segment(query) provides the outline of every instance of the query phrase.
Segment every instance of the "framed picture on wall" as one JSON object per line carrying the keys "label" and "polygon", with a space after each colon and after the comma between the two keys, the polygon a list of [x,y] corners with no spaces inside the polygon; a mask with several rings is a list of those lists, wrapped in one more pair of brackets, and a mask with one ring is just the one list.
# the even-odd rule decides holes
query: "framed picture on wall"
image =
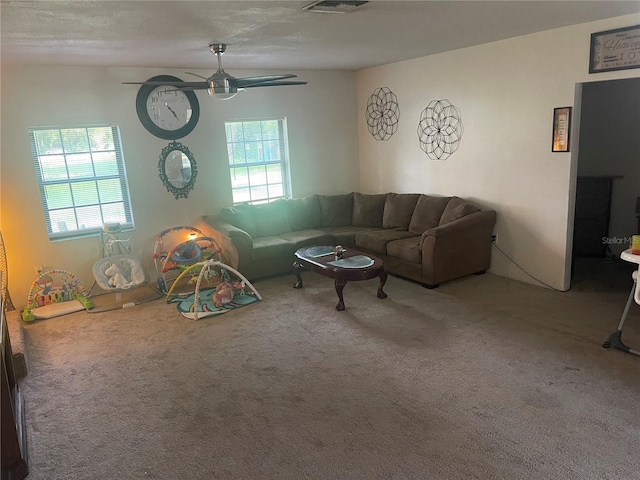
{"label": "framed picture on wall", "polygon": [[570,139],[571,117],[572,107],[560,107],[554,108],[553,119],[552,151],[553,152],[570,152]]}
{"label": "framed picture on wall", "polygon": [[640,68],[640,25],[599,32],[591,34],[590,52],[589,73],[595,73],[636,68]]}

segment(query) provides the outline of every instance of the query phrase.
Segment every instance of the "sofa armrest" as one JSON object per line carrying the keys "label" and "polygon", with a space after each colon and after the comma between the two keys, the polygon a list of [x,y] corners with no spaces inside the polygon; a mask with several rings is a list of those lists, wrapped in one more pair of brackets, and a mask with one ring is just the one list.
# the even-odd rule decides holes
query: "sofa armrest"
{"label": "sofa armrest", "polygon": [[216,230],[230,238],[239,250],[251,250],[253,247],[253,239],[247,232],[226,222],[217,222],[211,226]]}
{"label": "sofa armrest", "polygon": [[491,237],[496,219],[496,211],[482,211],[470,214],[451,222],[431,229],[423,233],[421,241],[423,283],[434,285],[438,283],[471,274],[485,271],[490,267],[491,251]]}
{"label": "sofa armrest", "polygon": [[209,227],[219,232],[230,239],[232,243],[236,246],[239,255],[241,255],[248,252],[248,259],[253,248],[253,239],[247,232],[227,222],[217,215],[206,215],[201,218]]}
{"label": "sofa armrest", "polygon": [[468,230],[478,230],[484,232],[488,229],[490,236],[496,221],[496,212],[491,210],[472,213],[449,223],[427,230],[422,235],[422,242],[428,236],[440,237],[461,234]]}

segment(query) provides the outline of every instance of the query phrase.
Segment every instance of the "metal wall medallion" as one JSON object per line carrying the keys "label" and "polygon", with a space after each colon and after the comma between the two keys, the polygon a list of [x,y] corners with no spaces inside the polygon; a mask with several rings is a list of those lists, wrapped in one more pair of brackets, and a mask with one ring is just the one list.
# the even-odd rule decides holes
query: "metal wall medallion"
{"label": "metal wall medallion", "polygon": [[422,111],[417,131],[421,149],[426,153],[429,158],[436,160],[445,160],[458,149],[463,132],[463,126],[460,111],[447,100],[444,99],[431,101],[425,110]]}
{"label": "metal wall medallion", "polygon": [[188,148],[179,142],[173,141],[167,146],[163,148],[159,158],[158,169],[160,178],[168,191],[174,195],[176,199],[183,198],[187,198],[189,191],[193,189],[197,174],[197,165],[194,157]]}
{"label": "metal wall medallion", "polygon": [[392,93],[390,89],[386,87],[382,87],[374,90],[373,94],[368,99],[366,111],[366,119],[369,132],[376,140],[387,140],[397,131],[400,113],[396,95]]}

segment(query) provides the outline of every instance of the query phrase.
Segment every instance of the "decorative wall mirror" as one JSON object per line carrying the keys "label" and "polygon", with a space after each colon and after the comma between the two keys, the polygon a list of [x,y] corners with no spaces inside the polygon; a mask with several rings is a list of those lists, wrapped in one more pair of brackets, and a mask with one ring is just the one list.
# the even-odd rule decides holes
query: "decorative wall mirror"
{"label": "decorative wall mirror", "polygon": [[179,142],[173,141],[167,146],[163,148],[159,158],[158,168],[160,177],[167,190],[173,194],[176,199],[183,198],[187,198],[189,191],[193,189],[197,174],[197,165],[194,157],[188,148]]}

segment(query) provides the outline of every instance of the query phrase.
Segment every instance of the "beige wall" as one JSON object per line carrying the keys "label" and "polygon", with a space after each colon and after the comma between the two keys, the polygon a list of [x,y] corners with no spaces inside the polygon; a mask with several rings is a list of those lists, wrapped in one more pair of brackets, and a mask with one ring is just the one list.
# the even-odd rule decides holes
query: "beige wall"
{"label": "beige wall", "polygon": [[[176,200],[162,185],[157,173],[158,155],[169,142],[153,136],[142,127],[136,115],[135,102],[138,86],[122,85],[122,81],[142,81],[159,74],[170,74],[186,80],[189,76],[180,71],[124,68],[3,67],[2,73],[0,226],[8,253],[10,294],[16,307],[24,306],[30,285],[36,277],[34,265],[45,265],[73,272],[88,289],[94,280],[90,269],[98,257],[101,245],[100,237],[54,242],[48,240],[27,132],[31,126],[66,126],[107,123],[119,124],[136,228],[125,235],[131,239],[134,254],[141,258],[148,278],[156,279],[151,253],[156,234],[171,226],[196,224],[201,215],[216,213],[221,207],[232,203],[224,129],[224,120],[273,116],[286,116],[288,124],[293,196],[302,196],[314,192],[338,194],[359,189],[358,169],[355,74],[351,72],[296,72],[310,84],[298,87],[277,87],[248,90],[227,101],[218,101],[198,91],[201,113],[198,125],[192,133],[180,140],[194,155],[199,169],[195,186],[187,199]],[[239,77],[271,72],[233,72]],[[195,71],[203,76],[212,72]]]}
{"label": "beige wall", "polygon": [[[608,20],[559,29],[360,71],[357,76],[360,172],[361,190],[365,192],[417,192],[465,197],[498,212],[496,231],[499,246],[526,270],[544,282],[558,289],[566,289],[569,283],[567,253],[572,232],[577,151],[576,135],[573,135],[571,153],[551,153],[551,127],[553,108],[573,105],[577,83],[640,76],[639,69],[588,75],[589,42],[591,33],[640,23],[640,16],[632,15]],[[421,113],[431,100],[448,99],[461,111],[465,131],[459,149],[445,161],[432,161],[420,150],[416,129]],[[364,114],[368,98],[376,88],[387,86],[397,95],[401,113],[398,131],[387,141],[376,141],[368,132]],[[491,267],[493,273],[529,282],[536,283],[494,249]],[[574,109],[574,133],[577,133],[578,112]]]}

